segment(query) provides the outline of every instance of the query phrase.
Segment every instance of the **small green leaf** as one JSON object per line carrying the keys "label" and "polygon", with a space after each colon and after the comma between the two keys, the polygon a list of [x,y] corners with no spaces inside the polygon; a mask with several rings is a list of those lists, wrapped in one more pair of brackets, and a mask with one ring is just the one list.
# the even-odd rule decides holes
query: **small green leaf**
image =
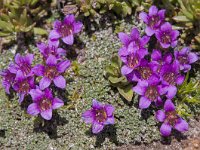
{"label": "small green leaf", "polygon": [[11,35],[11,33],[0,32],[0,37],[3,37]]}
{"label": "small green leaf", "polygon": [[34,27],[34,34],[43,35],[47,35],[49,33],[44,29],[36,27]]}
{"label": "small green leaf", "polygon": [[108,79],[110,82],[114,84],[117,83],[122,82],[120,81],[124,80],[125,77],[123,76],[119,78],[117,77],[109,76]]}
{"label": "small green leaf", "polygon": [[111,75],[115,76],[115,72],[113,67],[110,65],[105,67],[107,68],[105,69],[106,73],[110,74]]}
{"label": "small green leaf", "polygon": [[1,21],[0,19],[0,29],[11,32],[13,32],[13,25],[12,24],[5,21]]}
{"label": "small green leaf", "polygon": [[133,94],[132,85],[129,85],[125,87],[119,87],[117,88],[119,92],[126,100],[131,101],[133,97]]}
{"label": "small green leaf", "polygon": [[119,58],[118,56],[115,56],[111,58],[111,65],[116,68],[120,68],[122,64],[122,62]]}
{"label": "small green leaf", "polygon": [[189,22],[190,20],[185,16],[174,16],[173,19],[178,22]]}

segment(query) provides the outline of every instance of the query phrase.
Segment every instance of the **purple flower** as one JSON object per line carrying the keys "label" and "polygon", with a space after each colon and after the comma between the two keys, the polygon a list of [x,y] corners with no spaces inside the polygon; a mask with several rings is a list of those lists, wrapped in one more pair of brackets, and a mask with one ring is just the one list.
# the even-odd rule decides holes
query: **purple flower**
{"label": "purple flower", "polygon": [[49,38],[53,40],[57,39],[62,38],[63,42],[69,45],[72,45],[74,42],[74,34],[79,33],[81,30],[83,26],[83,25],[80,21],[76,22],[75,19],[74,15],[67,15],[64,19],[64,21],[63,22],[56,20],[54,23],[54,28],[50,33]]}
{"label": "purple flower", "polygon": [[40,80],[39,85],[40,89],[43,90],[48,87],[51,83],[53,81],[55,85],[56,86],[63,89],[66,87],[66,81],[64,77],[60,74],[64,73],[67,68],[69,68],[70,64],[70,61],[68,60],[62,61],[58,63],[56,57],[54,55],[50,55],[47,59],[46,61],[46,65],[45,66],[41,65],[40,64],[35,66],[33,69],[34,74],[38,76],[42,76],[44,77]]}
{"label": "purple flower", "polygon": [[177,30],[173,30],[171,24],[168,22],[164,23],[160,28],[160,30],[159,30],[155,33],[156,37],[160,43],[163,48],[167,48],[171,46],[171,47],[175,47],[177,44],[177,37],[179,36],[179,32]]}
{"label": "purple flower", "polygon": [[1,71],[0,72],[0,76],[2,76],[2,86],[4,87],[7,94],[10,94],[10,87],[13,85],[16,74],[11,73],[8,69],[6,69]]}
{"label": "purple flower", "polygon": [[177,60],[180,66],[180,70],[184,70],[182,71],[187,72],[191,69],[191,65],[189,65],[197,61],[198,60],[198,56],[194,53],[190,52],[190,48],[189,47],[185,47],[180,51],[176,51],[178,50],[174,51],[174,54],[176,60]]}
{"label": "purple flower", "polygon": [[137,28],[133,28],[131,32],[130,36],[122,32],[121,32],[118,34],[119,38],[124,46],[127,48],[128,48],[128,52],[130,52],[141,49],[144,49],[145,46],[148,42],[150,38],[147,36],[140,37],[140,34]]}
{"label": "purple flower", "polygon": [[47,45],[44,43],[38,43],[37,46],[44,58],[47,59],[50,54],[54,55],[57,59],[61,58],[61,57],[66,55],[66,51],[64,49],[60,48],[58,48],[59,44],[59,41],[55,41],[49,40]]}
{"label": "purple flower", "polygon": [[26,76],[31,76],[32,74],[32,69],[31,65],[34,58],[34,55],[32,54],[27,54],[26,56],[22,56],[18,53],[17,55],[16,53],[15,59],[15,63],[11,63],[8,68],[8,70],[12,73],[16,74],[18,71],[19,70],[23,71],[21,72]]}
{"label": "purple flower", "polygon": [[134,73],[134,69],[138,67],[140,64],[145,55],[148,53],[146,49],[135,50],[131,53],[127,52],[127,49],[124,47],[120,49],[119,54],[119,55],[121,59],[124,63],[124,64],[121,69],[122,74],[126,76],[131,74]]}
{"label": "purple flower", "polygon": [[96,134],[103,130],[104,126],[110,124],[114,124],[114,115],[113,117],[114,107],[111,105],[104,105],[96,100],[94,98],[93,101],[92,108],[86,111],[82,114],[82,119],[87,123],[93,124],[92,125],[92,132]]}
{"label": "purple flower", "polygon": [[19,101],[20,105],[21,103],[24,99],[25,96],[28,95],[30,90],[34,88],[35,88],[34,79],[34,77],[32,76],[24,76],[24,75],[20,69],[18,72],[17,70],[17,72],[14,85],[13,84],[13,89],[18,93],[19,97]]}
{"label": "purple flower", "polygon": [[165,89],[167,93],[166,97],[167,96],[170,99],[172,99],[175,95],[177,91],[177,89],[176,84],[180,85],[182,84],[184,80],[184,76],[180,74],[179,69],[179,63],[178,65],[177,61],[175,61],[171,64],[167,64],[163,65],[163,67],[161,69],[160,74],[162,79],[160,80],[162,80],[162,84],[165,85]]}
{"label": "purple flower", "polygon": [[146,12],[142,12],[139,14],[139,18],[145,22],[147,26],[145,30],[145,31],[148,36],[152,36],[160,27],[163,23],[165,19],[165,10],[163,9],[158,11],[157,7],[155,6],[151,6],[149,10],[149,14],[145,13]]}
{"label": "purple flower", "polygon": [[179,132],[183,132],[188,130],[188,123],[180,117],[178,115],[175,109],[175,107],[171,100],[166,100],[165,104],[164,105],[164,111],[160,110],[159,109],[156,113],[156,118],[159,122],[163,122],[163,124],[161,126],[160,131],[163,136],[169,136],[171,133],[172,128],[173,128],[179,131]]}
{"label": "purple flower", "polygon": [[135,70],[135,81],[142,80],[151,80],[152,77],[157,76],[156,72],[154,72],[154,67],[155,67],[153,63],[152,62],[148,62],[146,59],[142,59],[140,64]]}
{"label": "purple flower", "polygon": [[156,50],[154,49],[151,55],[151,63],[154,64],[153,67],[154,72],[158,72],[156,73],[159,74],[162,66],[165,64],[171,64],[171,63],[173,59],[173,58],[171,53],[166,53],[163,57],[161,52],[160,50]]}
{"label": "purple flower", "polygon": [[147,80],[140,81],[139,80],[137,84],[134,88],[133,86],[133,92],[134,90],[137,94],[141,95],[139,102],[139,108],[144,109],[149,107],[152,102],[155,102],[156,104],[160,104],[162,101],[160,96],[164,94],[164,92],[162,87],[163,86],[158,83],[160,83],[160,79],[157,77],[155,76],[150,79],[152,80],[146,81]]}
{"label": "purple flower", "polygon": [[34,116],[40,114],[44,119],[49,120],[52,118],[52,110],[56,109],[64,105],[64,103],[61,99],[57,98],[54,98],[50,89],[49,90],[48,88],[43,91],[42,91],[39,89],[33,89],[29,92],[32,98],[33,102],[33,103],[28,106],[27,113]]}

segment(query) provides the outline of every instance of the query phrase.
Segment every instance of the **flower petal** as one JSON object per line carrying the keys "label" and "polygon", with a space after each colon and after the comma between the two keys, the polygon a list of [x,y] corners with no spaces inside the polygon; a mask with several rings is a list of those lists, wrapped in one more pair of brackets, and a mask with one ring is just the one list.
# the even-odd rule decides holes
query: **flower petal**
{"label": "flower petal", "polygon": [[149,107],[151,103],[151,101],[145,97],[143,96],[142,96],[139,101],[139,108],[141,109],[145,109]]}
{"label": "flower petal", "polygon": [[59,39],[61,36],[61,34],[55,30],[51,30],[50,34],[49,35],[49,39]]}
{"label": "flower petal", "polygon": [[172,61],[173,60],[172,55],[171,53],[166,53],[168,54],[165,54],[163,58],[165,63],[168,64],[170,64]]}
{"label": "flower petal", "polygon": [[8,68],[8,69],[11,73],[16,74],[18,70],[18,66],[16,64],[12,63],[11,62]]}
{"label": "flower petal", "polygon": [[153,7],[152,5],[149,9],[149,15],[152,16],[157,14],[158,12],[158,8],[157,7],[153,5]]}
{"label": "flower petal", "polygon": [[170,23],[169,22],[165,22],[161,27],[161,30],[164,31],[171,31],[172,29],[172,27]]}
{"label": "flower petal", "polygon": [[140,39],[140,43],[142,47],[144,46],[149,42],[150,38],[149,36],[144,36]]}
{"label": "flower petal", "polygon": [[43,65],[39,64],[35,66],[32,68],[33,73],[37,76],[43,76],[44,74],[45,67]]}
{"label": "flower petal", "polygon": [[140,95],[144,95],[144,94],[146,90],[147,85],[148,87],[148,83],[145,81],[138,81],[137,85],[136,86],[132,88],[134,92],[135,92]]}
{"label": "flower petal", "polygon": [[51,55],[47,58],[46,63],[46,64],[51,66],[52,65],[56,65],[57,64],[57,60],[55,56],[53,55]]}
{"label": "flower petal", "polygon": [[64,105],[64,103],[61,99],[57,98],[54,98],[52,104],[52,109],[56,109],[59,108]]}
{"label": "flower petal", "polygon": [[151,55],[151,59],[155,61],[161,60],[162,59],[162,55],[160,50],[156,50],[154,49]]}
{"label": "flower petal", "polygon": [[51,80],[49,78],[45,77],[44,77],[40,80],[39,85],[40,89],[43,90],[48,87],[49,87],[50,83],[51,85]]}
{"label": "flower petal", "polygon": [[176,40],[172,42],[171,45],[172,48],[176,47],[176,46],[178,42],[177,40]]}
{"label": "flower petal", "polygon": [[60,56],[65,56],[66,54],[66,50],[65,50],[62,48],[57,48],[57,54]]}
{"label": "flower petal", "polygon": [[2,86],[3,86],[7,94],[10,94],[10,90],[9,90],[11,85],[9,85],[11,84],[6,81],[4,79],[2,82]]}
{"label": "flower petal", "polygon": [[25,56],[24,57],[25,62],[29,64],[30,65],[31,65],[34,58],[34,55],[32,54],[28,54]]}
{"label": "flower petal", "polygon": [[176,80],[176,82],[179,86],[180,85],[184,82],[185,77],[183,75],[179,75]]}
{"label": "flower petal", "polygon": [[82,30],[83,24],[82,23],[78,21],[79,22],[74,23],[73,25],[73,29],[74,33],[78,33]]}
{"label": "flower petal", "polygon": [[123,67],[122,65],[121,71],[122,75],[126,75],[132,72],[133,70],[134,69],[127,67],[129,66],[124,65]]}
{"label": "flower petal", "polygon": [[176,40],[179,35],[179,31],[175,30],[174,29],[171,33],[171,36],[172,40]]}
{"label": "flower petal", "polygon": [[160,122],[164,122],[166,116],[165,115],[164,111],[160,110],[159,109],[156,113],[156,119]]}
{"label": "flower petal", "polygon": [[[182,66],[185,68],[181,69],[185,72],[187,72],[191,69],[191,65],[185,64]],[[181,66],[180,65],[180,67],[181,67]]]}
{"label": "flower petal", "polygon": [[139,15],[139,18],[144,22],[147,24],[148,23],[148,19],[146,18],[148,18],[147,13],[143,12],[142,11]]}
{"label": "flower petal", "polygon": [[49,120],[52,118],[52,109],[50,109],[40,112],[41,115],[44,119]]}
{"label": "flower petal", "polygon": [[66,82],[65,78],[61,75],[55,78],[54,79],[53,81],[56,86],[62,89],[64,89],[66,86]]}
{"label": "flower petal", "polygon": [[58,72],[61,73],[65,72],[66,69],[70,67],[71,64],[69,60],[65,60],[67,61],[63,61],[58,64],[57,67]]}
{"label": "flower petal", "polygon": [[40,110],[38,109],[38,105],[35,103],[33,103],[29,105],[27,109],[27,113],[34,116],[38,114],[39,114]]}
{"label": "flower petal", "polygon": [[105,105],[104,107],[106,111],[106,113],[108,117],[112,116],[115,109],[112,105]]}
{"label": "flower petal", "polygon": [[22,56],[18,53],[17,53],[14,59],[15,59],[15,62],[16,64],[20,64],[22,60]]}
{"label": "flower petal", "polygon": [[156,32],[154,30],[147,26],[145,29],[145,33],[149,36],[151,36]]}
{"label": "flower petal", "polygon": [[15,78],[15,81],[21,81],[25,79],[26,78],[21,70],[18,70]]}
{"label": "flower petal", "polygon": [[37,43],[37,47],[40,51],[40,53],[43,53],[41,54],[45,53],[45,51],[47,47],[45,43]]}
{"label": "flower petal", "polygon": [[94,98],[92,102],[92,106],[94,109],[98,109],[103,107],[103,104],[98,101],[95,99]]}
{"label": "flower petal", "polygon": [[65,37],[62,38],[63,42],[69,45],[72,45],[74,42],[74,37],[72,33],[71,35],[69,35]]}
{"label": "flower petal", "polygon": [[194,53],[190,53],[188,54],[189,62],[190,64],[196,62],[198,60],[198,56]]}
{"label": "flower petal", "polygon": [[172,102],[172,101],[168,99],[168,101],[167,99],[164,105],[164,109],[166,112],[173,111],[175,110],[175,106]]}
{"label": "flower petal", "polygon": [[114,124],[115,120],[114,122],[114,117],[108,117],[106,121],[105,120],[104,125],[113,124]]}
{"label": "flower petal", "polygon": [[95,135],[96,134],[103,130],[104,126],[103,124],[100,124],[96,122],[94,123],[93,123],[92,127],[92,131]]}
{"label": "flower petal", "polygon": [[43,92],[39,89],[31,89],[29,93],[31,96],[33,101],[37,101],[41,99],[43,95]]}
{"label": "flower petal", "polygon": [[121,32],[117,34],[119,35],[118,36],[121,42],[127,47],[130,41],[130,37],[126,34],[122,32]]}
{"label": "flower petal", "polygon": [[84,121],[84,122],[88,124],[89,123],[93,123],[94,121],[95,115],[92,110],[88,110],[86,111],[82,114],[82,118]]}
{"label": "flower petal", "polygon": [[48,39],[48,46],[50,49],[54,48],[58,48],[59,44],[60,43],[58,39]]}
{"label": "flower petal", "polygon": [[55,29],[59,29],[62,24],[62,22],[58,20],[55,20],[53,24],[53,28]]}
{"label": "flower petal", "polygon": [[179,131],[181,132],[188,131],[188,127],[189,129],[188,124],[185,120],[184,121],[181,117],[175,125],[174,128]]}
{"label": "flower petal", "polygon": [[140,36],[140,34],[137,28],[133,28],[131,31],[131,39],[138,39]]}
{"label": "flower petal", "polygon": [[163,123],[161,126],[160,131],[163,137],[164,136],[169,136],[171,133],[172,128],[169,124]]}
{"label": "flower petal", "polygon": [[53,99],[53,95],[51,89],[47,88],[44,90],[44,97],[48,98],[49,99]]}
{"label": "flower petal", "polygon": [[166,48],[170,47],[170,44],[162,43],[160,41],[160,45],[164,48]]}
{"label": "flower petal", "polygon": [[68,15],[64,18],[64,23],[69,24],[73,23],[75,20],[75,16],[72,14]]}
{"label": "flower petal", "polygon": [[164,19],[165,18],[165,14],[166,10],[163,9],[158,11],[158,16],[159,14],[160,19]]}
{"label": "flower petal", "polygon": [[20,93],[18,94],[19,96],[19,103],[21,104],[23,102],[25,95],[24,93]]}
{"label": "flower petal", "polygon": [[171,87],[170,85],[167,89],[167,98],[170,99],[174,98],[175,94],[176,96],[177,90],[176,86],[171,85]]}

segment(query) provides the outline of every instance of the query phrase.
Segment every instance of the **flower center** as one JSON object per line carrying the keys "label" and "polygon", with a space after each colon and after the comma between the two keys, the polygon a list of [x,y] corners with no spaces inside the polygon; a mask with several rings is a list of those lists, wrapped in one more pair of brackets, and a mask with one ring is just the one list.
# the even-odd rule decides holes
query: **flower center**
{"label": "flower center", "polygon": [[58,77],[58,74],[56,66],[46,66],[44,75],[50,79],[54,79],[57,75]]}
{"label": "flower center", "polygon": [[52,55],[56,55],[56,48],[57,47],[53,46],[51,48],[51,53]]}
{"label": "flower center", "polygon": [[39,102],[39,104],[40,110],[43,111],[50,109],[52,105],[52,101],[50,99],[44,98]]}
{"label": "flower center", "polygon": [[139,72],[143,79],[145,80],[149,79],[149,78],[152,74],[152,70],[148,67],[139,67]]}
{"label": "flower center", "polygon": [[131,54],[133,55],[130,55],[127,57],[128,65],[130,68],[134,68],[138,65],[139,61],[139,60],[138,56]]}
{"label": "flower center", "polygon": [[68,25],[62,24],[60,27],[60,31],[62,35],[62,37],[65,37],[72,34],[73,32],[72,33],[73,30],[73,26],[72,25]]}
{"label": "flower center", "polygon": [[171,72],[167,72],[169,73],[164,74],[163,78],[165,78],[163,79],[171,85],[175,85],[175,81],[176,77],[175,73]]}
{"label": "flower center", "polygon": [[178,61],[182,64],[187,64],[188,62],[188,60],[186,56],[178,56]]}
{"label": "flower center", "polygon": [[178,118],[176,111],[168,111],[170,112],[166,112],[166,117],[165,122],[170,124],[171,125],[175,125],[175,124],[178,120],[179,116]]}
{"label": "flower center", "polygon": [[19,83],[19,93],[28,93],[30,89],[30,86],[27,80],[26,79],[22,81]]}
{"label": "flower center", "polygon": [[156,86],[149,86],[146,91],[145,94],[145,98],[146,96],[149,100],[153,101],[156,100],[159,95],[158,91]]}
{"label": "flower center", "polygon": [[100,123],[104,122],[105,120],[106,122],[107,116],[107,115],[104,109],[99,109],[101,110],[95,110],[96,115],[95,116],[96,120]]}
{"label": "flower center", "polygon": [[149,22],[149,26],[153,29],[155,29],[155,25],[159,20],[160,19],[159,16],[156,15],[155,17],[155,15],[151,17]]}
{"label": "flower center", "polygon": [[14,81],[15,75],[15,74],[8,72],[10,73],[7,73],[5,77],[5,81],[11,83]]}
{"label": "flower center", "polygon": [[171,38],[169,34],[168,33],[164,33],[161,39],[161,42],[164,43],[170,43],[171,42]]}

